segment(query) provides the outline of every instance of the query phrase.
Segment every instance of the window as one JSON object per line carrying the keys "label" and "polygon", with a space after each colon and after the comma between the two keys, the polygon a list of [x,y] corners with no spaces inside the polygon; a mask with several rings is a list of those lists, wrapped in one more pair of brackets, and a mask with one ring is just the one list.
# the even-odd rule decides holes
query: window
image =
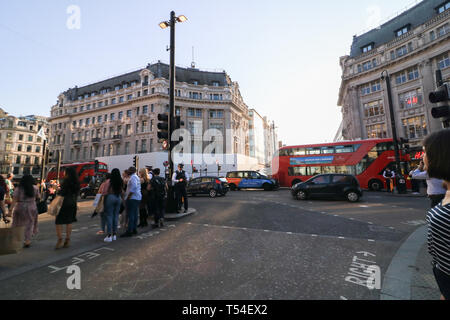
{"label": "window", "polygon": [[20,143],[17,148],[17,151],[20,152],[22,151],[22,146]]}
{"label": "window", "polygon": [[210,118],[223,118],[223,110],[211,110],[210,113]]}
{"label": "window", "polygon": [[148,106],[146,105],[142,107],[142,112],[143,114],[147,114],[148,112]]}
{"label": "window", "polygon": [[372,92],[376,92],[381,90],[381,85],[380,81],[375,81],[377,82],[373,82],[371,85],[371,88]]}
{"label": "window", "polygon": [[148,94],[148,89],[145,89],[143,92],[143,96],[147,96]]}
{"label": "window", "polygon": [[129,154],[130,152],[130,142],[125,142],[125,148],[124,152],[125,154]]}
{"label": "window", "polygon": [[336,146],[335,149],[335,153],[350,153],[355,151],[359,148],[359,144],[357,148],[355,145],[355,149],[353,145],[348,145],[346,146]]}
{"label": "window", "polygon": [[90,122],[90,118],[87,118],[85,121],[85,126],[89,126]]}
{"label": "window", "polygon": [[131,127],[131,125],[129,124],[127,124],[125,129],[125,133],[126,135],[130,135]]}
{"label": "window", "polygon": [[419,139],[424,137],[428,134],[427,129],[427,127],[424,116],[418,116],[416,117],[409,118],[405,119],[402,119],[402,123],[404,131],[404,136],[408,138],[409,139]]}
{"label": "window", "polygon": [[115,86],[115,90],[117,91],[121,89],[120,85],[116,85],[118,86]]}
{"label": "window", "polygon": [[32,135],[28,135],[28,141],[31,142],[33,141],[33,136]]}
{"label": "window", "polygon": [[116,104],[116,98],[113,98],[111,101],[112,106],[113,105]]}
{"label": "window", "polygon": [[319,148],[306,148],[306,154],[309,155],[316,155],[320,154],[321,149]]}
{"label": "window", "polygon": [[403,46],[399,48],[396,49],[396,56],[399,57],[400,57],[408,53],[406,45],[404,46]]}
{"label": "window", "polygon": [[437,36],[440,37],[444,36],[444,35],[450,31],[450,28],[448,23],[446,23],[446,24],[437,29]]}
{"label": "window", "polygon": [[115,119],[115,113],[111,113],[110,116],[110,121],[114,121]]}
{"label": "window", "polygon": [[450,1],[447,1],[446,3],[442,5],[437,8],[437,11],[439,14],[449,9],[450,9]]}
{"label": "window", "polygon": [[383,102],[382,100],[379,100],[368,103],[366,103],[363,105],[364,109],[364,114],[366,118],[372,117],[375,116],[384,115],[384,109]]}
{"label": "window", "polygon": [[450,67],[450,61],[448,53],[447,53],[443,55],[439,57],[438,56],[437,63],[438,69],[444,69],[448,67]]}
{"label": "window", "polygon": [[396,76],[396,84],[401,84],[406,82],[407,80],[406,72],[403,72],[401,73]]}
{"label": "window", "polygon": [[132,98],[132,94],[128,95],[127,96],[127,100],[131,100]]}
{"label": "window", "polygon": [[126,118],[131,118],[132,114],[132,111],[131,110],[127,110],[126,116],[128,117]]}
{"label": "window", "polygon": [[217,87],[221,86],[220,85],[220,82],[216,81],[213,81],[212,84],[212,86]]}
{"label": "window", "polygon": [[102,116],[98,116],[97,119],[97,121],[99,124],[102,123]]}
{"label": "window", "polygon": [[119,98],[119,103],[123,103],[124,101],[124,97],[122,96],[120,97]]}
{"label": "window", "polygon": [[385,138],[387,137],[386,124],[377,124],[373,125],[370,125],[366,127],[368,140],[369,139],[381,138]]}
{"label": "window", "polygon": [[18,139],[19,141],[23,141],[23,136],[24,135],[20,134]]}
{"label": "window", "polygon": [[408,25],[409,26],[405,26],[400,29],[396,31],[395,32],[396,36],[398,37],[402,36],[402,35],[407,33],[409,30],[410,26]]}
{"label": "window", "polygon": [[103,107],[103,102],[98,102],[98,107],[100,107],[98,108]]}
{"label": "window", "polygon": [[415,107],[419,105],[422,105],[423,101],[422,89],[418,88],[420,89],[413,90],[399,95],[399,100],[400,108],[403,109],[411,108]]}
{"label": "window", "polygon": [[330,182],[330,176],[328,175],[323,175],[325,176],[321,176],[316,178],[311,181],[315,183],[313,184],[329,184]]}
{"label": "window", "polygon": [[123,117],[123,111],[120,111],[118,114],[118,118],[120,121]]}
{"label": "window", "polygon": [[413,67],[415,68],[411,68],[407,70],[408,77],[408,81],[414,80],[418,78],[419,76],[419,72],[417,67]]}
{"label": "window", "polygon": [[73,108],[73,113],[77,113],[77,108]]}
{"label": "window", "polygon": [[148,123],[147,120],[143,120],[142,123],[141,131],[142,133],[146,131],[145,130],[147,126]]}
{"label": "window", "polygon": [[436,36],[434,31],[432,31],[429,33],[430,39],[430,41],[432,41],[436,39]]}

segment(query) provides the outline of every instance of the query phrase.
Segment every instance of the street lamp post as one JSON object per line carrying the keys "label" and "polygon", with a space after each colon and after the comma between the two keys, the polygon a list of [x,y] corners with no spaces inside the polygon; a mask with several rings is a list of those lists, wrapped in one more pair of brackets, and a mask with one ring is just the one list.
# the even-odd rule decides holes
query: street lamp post
{"label": "street lamp post", "polygon": [[175,13],[173,10],[170,15],[170,21],[165,21],[160,23],[159,26],[163,29],[170,27],[170,65],[169,88],[169,108],[168,131],[168,154],[169,170],[169,174],[170,180],[173,174],[174,170],[172,156],[172,149],[173,145],[171,139],[173,131],[174,118],[175,110],[175,24],[178,22],[184,22],[188,19],[183,15],[176,17]]}
{"label": "street lamp post", "polygon": [[395,154],[396,171],[395,172],[395,179],[397,187],[399,193],[404,193],[403,188],[399,188],[399,180],[404,178],[399,176],[402,175],[400,163],[400,153],[398,141],[394,111],[393,109],[392,96],[390,78],[389,74],[387,70],[384,70],[381,75],[381,80],[385,80],[386,84],[388,99],[388,104],[389,112],[391,120],[391,126],[394,146]]}
{"label": "street lamp post", "polygon": [[168,128],[168,171],[169,175],[168,180],[169,189],[166,210],[167,213],[176,212],[177,206],[174,195],[174,192],[172,184],[172,177],[174,170],[174,166],[172,158],[172,150],[173,146],[172,139],[172,134],[174,130],[175,104],[175,34],[175,26],[177,22],[184,22],[188,19],[184,15],[176,16],[174,11],[171,11],[170,16],[170,20],[161,22],[159,25],[162,29],[170,28],[170,61],[169,84],[169,105]]}

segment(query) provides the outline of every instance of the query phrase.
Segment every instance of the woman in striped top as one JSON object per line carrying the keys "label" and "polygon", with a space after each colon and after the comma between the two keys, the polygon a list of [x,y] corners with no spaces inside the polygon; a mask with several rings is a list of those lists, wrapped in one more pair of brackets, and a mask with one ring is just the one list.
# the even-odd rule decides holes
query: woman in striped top
{"label": "woman in striped top", "polygon": [[444,180],[447,187],[447,192],[443,201],[429,211],[427,215],[428,229],[428,251],[432,257],[433,269],[436,281],[442,294],[442,300],[450,300],[450,192],[449,188],[450,184],[450,129],[446,129],[429,135],[424,142],[424,159],[425,167],[430,177]]}

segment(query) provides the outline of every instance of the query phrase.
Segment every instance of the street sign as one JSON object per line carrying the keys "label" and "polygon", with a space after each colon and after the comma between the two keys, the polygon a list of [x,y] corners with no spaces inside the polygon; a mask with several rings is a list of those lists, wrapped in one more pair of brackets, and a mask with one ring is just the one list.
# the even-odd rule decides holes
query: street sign
{"label": "street sign", "polygon": [[47,139],[44,132],[44,128],[42,127],[37,134],[37,136],[42,138],[43,140],[47,140]]}

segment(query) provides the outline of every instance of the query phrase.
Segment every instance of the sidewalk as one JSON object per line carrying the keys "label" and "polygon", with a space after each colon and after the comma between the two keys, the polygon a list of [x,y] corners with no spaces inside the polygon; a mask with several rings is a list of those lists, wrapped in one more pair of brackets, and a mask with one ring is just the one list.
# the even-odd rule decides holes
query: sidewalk
{"label": "sidewalk", "polygon": [[440,300],[441,295],[434,277],[431,264],[431,258],[427,250],[427,224],[416,230],[401,246],[392,260],[385,275],[381,292],[380,300]]}

